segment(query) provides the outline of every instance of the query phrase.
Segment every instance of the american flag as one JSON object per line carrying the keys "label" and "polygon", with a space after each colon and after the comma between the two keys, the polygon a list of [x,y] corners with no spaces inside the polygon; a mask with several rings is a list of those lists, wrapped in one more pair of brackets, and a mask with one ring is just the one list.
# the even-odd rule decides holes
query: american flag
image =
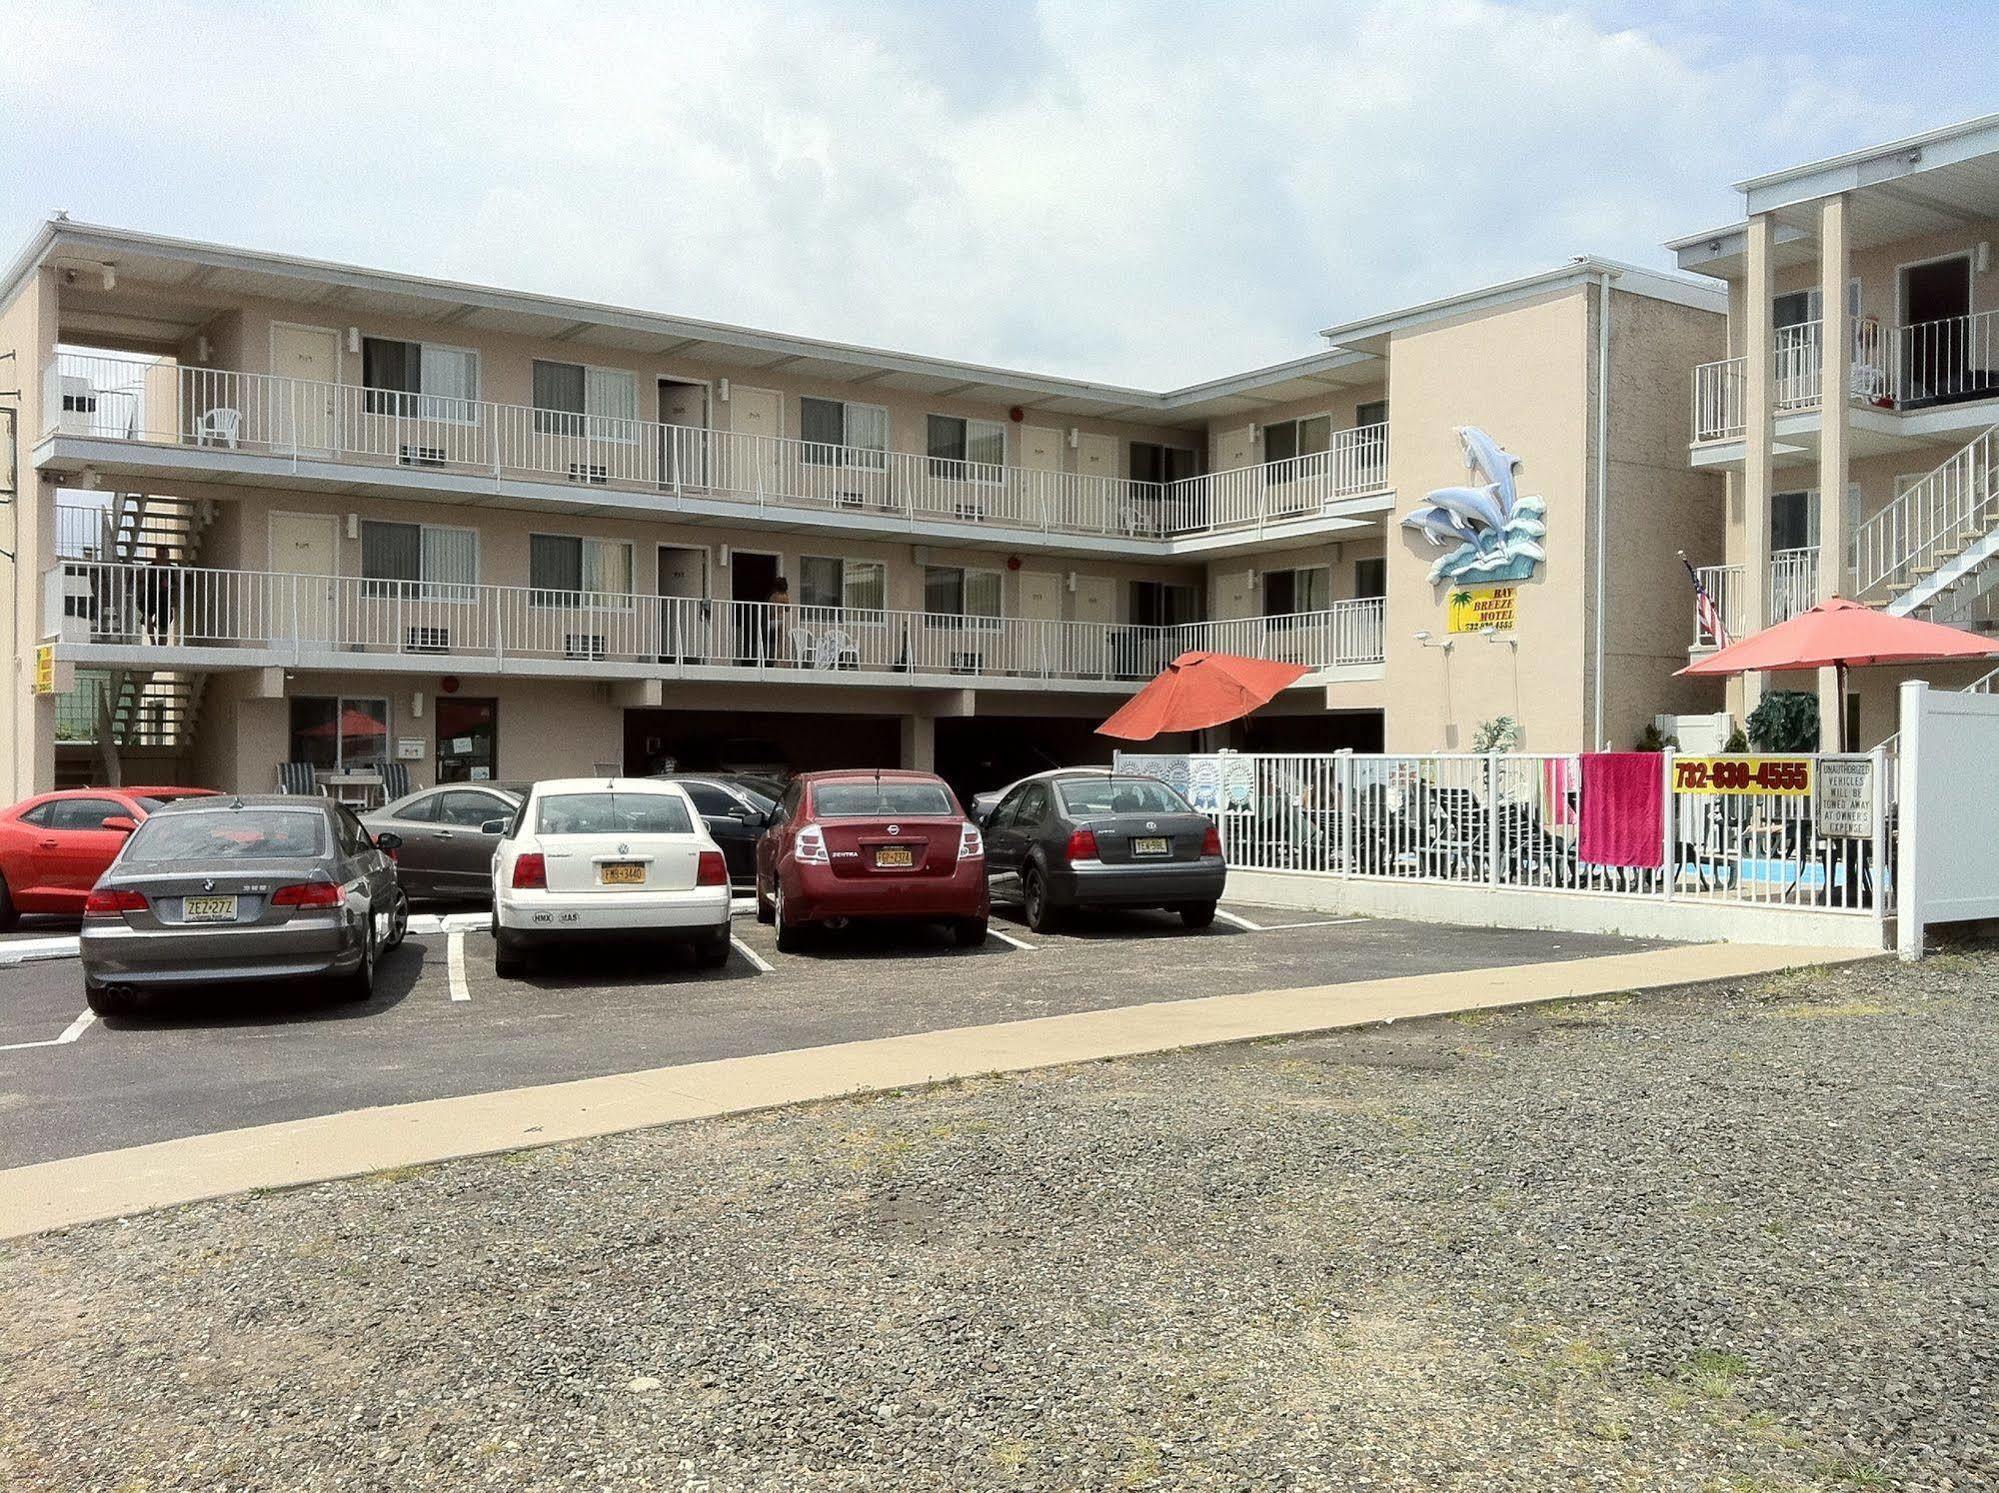
{"label": "american flag", "polygon": [[1686,567],[1695,590],[1698,623],[1703,633],[1713,639],[1717,648],[1727,648],[1732,641],[1723,622],[1718,608],[1689,560],[1682,553],[1681,558]]}

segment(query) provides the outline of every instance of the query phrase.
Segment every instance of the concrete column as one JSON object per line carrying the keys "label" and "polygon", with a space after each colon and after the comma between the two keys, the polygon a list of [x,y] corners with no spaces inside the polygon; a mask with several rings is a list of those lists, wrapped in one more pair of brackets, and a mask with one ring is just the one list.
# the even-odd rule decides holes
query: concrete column
{"label": "concrete column", "polygon": [[[1744,377],[1745,455],[1744,460],[1742,625],[1746,637],[1769,625],[1770,508],[1774,481],[1772,270],[1775,222],[1766,214],[1749,220],[1746,255]],[[1763,693],[1761,676],[1743,676],[1743,714],[1754,709]]]}
{"label": "concrete column", "polygon": [[[1847,299],[1850,262],[1848,198],[1837,194],[1821,202],[1819,242],[1822,311],[1821,342],[1820,439],[1818,473],[1820,547],[1817,565],[1817,595],[1820,600],[1847,592],[1846,559],[1851,516],[1848,503],[1851,400],[1849,394],[1854,332]],[[1822,750],[1839,750],[1839,697],[1836,670],[1823,668],[1818,675]]]}
{"label": "concrete column", "polygon": [[909,714],[900,718],[900,765],[906,769],[930,772],[935,771],[935,720],[931,715]]}

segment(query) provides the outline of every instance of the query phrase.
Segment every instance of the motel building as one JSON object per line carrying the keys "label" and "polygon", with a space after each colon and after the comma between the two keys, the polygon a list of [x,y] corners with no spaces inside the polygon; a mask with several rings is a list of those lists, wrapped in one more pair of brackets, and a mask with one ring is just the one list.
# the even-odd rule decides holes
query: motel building
{"label": "motel building", "polygon": [[[1999,275],[1999,114],[1741,182],[1743,220],[1670,242],[1682,271],[1709,277],[1727,293],[1727,356],[1701,362],[1691,374],[1691,469],[1724,479],[1726,521],[1719,551],[1686,543],[1732,636],[1754,633],[1836,593],[1891,612],[1988,633],[1999,627]],[[1830,669],[1817,681],[1823,747],[1872,748],[1897,731],[1895,690],[1904,678],[1921,677],[1939,689],[1990,688],[1989,665],[1869,669],[1848,674],[1847,741],[1836,741],[1836,684]],[[1730,683],[1727,706],[1739,719],[1755,704],[1761,687],[1811,688],[1768,678]],[[1694,656],[1712,650],[1715,639],[1687,609]]]}
{"label": "motel building", "polygon": [[[1740,401],[1761,436],[1710,430],[1689,463],[1686,388],[1728,362],[1730,288],[1586,257],[1524,279],[1329,329],[1296,360],[1159,393],[54,220],[0,274],[0,409],[14,412],[11,664],[0,727],[11,797],[66,783],[180,781],[267,792],[300,763],[335,791],[365,798],[396,763],[418,784],[592,772],[898,765],[936,768],[964,788],[1110,753],[1091,729],[1177,653],[1202,648],[1294,661],[1309,672],[1263,713],[1210,742],[1263,751],[1467,751],[1481,722],[1514,716],[1527,750],[1630,744],[1657,713],[1718,711],[1722,687],[1684,679],[1690,587],[1678,551],[1718,564],[1741,546],[1727,514],[1776,514],[1773,473],[1803,485],[1819,413]],[[1734,234],[1766,246],[1739,273],[1770,287],[1817,284],[1796,211],[1777,205]],[[1900,253],[1872,245],[1915,207],[1852,194],[1850,252],[1892,288]],[[1861,443],[1861,428],[1904,417],[1838,402],[1860,476],[1924,467]],[[1503,511],[1480,518],[1474,435],[1513,478]],[[1936,442],[1951,405],[1909,415]],[[1738,586],[1745,619],[1768,609],[1766,592]],[[1450,488],[1473,490],[1458,512],[1430,500]],[[1727,246],[1691,268],[1721,277]],[[1951,228],[1936,254],[1984,233]]]}

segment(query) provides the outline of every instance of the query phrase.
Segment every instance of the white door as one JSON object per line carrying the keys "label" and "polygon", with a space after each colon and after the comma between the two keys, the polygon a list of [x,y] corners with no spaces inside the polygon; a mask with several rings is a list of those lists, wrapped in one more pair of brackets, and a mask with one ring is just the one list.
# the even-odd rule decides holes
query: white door
{"label": "white door", "polygon": [[[273,322],[270,335],[272,372],[279,377],[265,388],[258,408],[242,410],[244,440],[256,440],[261,422],[275,448],[286,453],[326,454],[335,449],[337,431],[336,404],[340,354],[339,335],[334,329]],[[247,379],[243,383],[246,395],[254,384]]]}
{"label": "white door", "polygon": [[661,600],[661,656],[667,660],[697,661],[705,656],[706,620],[709,616],[707,568],[708,552],[698,547],[660,546],[658,551],[659,589]]}
{"label": "white door", "polygon": [[660,421],[665,428],[662,434],[662,483],[672,487],[706,487],[707,481],[709,405],[707,385],[661,379],[659,386]]}
{"label": "white door", "polygon": [[760,492],[773,497],[786,495],[780,480],[782,397],[776,391],[738,386],[731,391],[731,443],[730,485],[751,496]]}
{"label": "white door", "polygon": [[1063,432],[1053,428],[1024,425],[1019,430],[1019,460],[1024,501],[1020,506],[1023,515],[1031,521],[1067,526],[1070,520],[1063,510],[1062,481],[1059,474],[1063,471]]}
{"label": "white door", "polygon": [[1082,672],[1101,675],[1110,672],[1113,628],[1109,625],[1115,620],[1116,583],[1107,577],[1078,575],[1074,596],[1074,617],[1077,625],[1071,629],[1075,667]]}
{"label": "white door", "polygon": [[1059,667],[1065,651],[1061,648],[1062,577],[1057,573],[1022,570],[1018,575],[1021,649],[1017,665],[1022,671],[1041,674],[1051,673]]}
{"label": "white door", "polygon": [[272,637],[295,638],[304,643],[329,643],[335,641],[337,624],[338,516],[275,512],[269,514],[269,537],[272,596],[268,611]]}
{"label": "white door", "polygon": [[1078,446],[1077,521],[1079,526],[1117,532],[1126,526],[1127,517],[1121,491],[1114,480],[1120,475],[1119,442],[1116,437],[1098,434],[1087,434],[1080,437]]}
{"label": "white door", "polygon": [[1244,426],[1219,432],[1216,438],[1215,471],[1228,471],[1253,465],[1256,461],[1253,427]]}

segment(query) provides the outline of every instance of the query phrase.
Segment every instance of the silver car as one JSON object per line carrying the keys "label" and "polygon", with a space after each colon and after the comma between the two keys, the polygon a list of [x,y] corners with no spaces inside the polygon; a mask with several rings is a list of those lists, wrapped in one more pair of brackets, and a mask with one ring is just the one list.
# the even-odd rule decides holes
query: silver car
{"label": "silver car", "polygon": [[217,796],[168,804],[140,824],[87,898],[80,939],[87,1004],[100,1015],[130,1012],[144,992],[236,982],[331,978],[345,997],[363,1001],[372,993],[378,957],[403,941],[409,909],[389,853],[401,843],[392,832],[371,837],[350,809],[331,800],[286,796]]}
{"label": "silver car", "polygon": [[489,901],[491,897],[491,861],[501,836],[488,828],[497,820],[511,820],[527,795],[527,787],[515,784],[457,783],[420,790],[361,816],[363,825],[372,833],[391,832],[402,841],[396,857],[399,881],[410,898]]}

